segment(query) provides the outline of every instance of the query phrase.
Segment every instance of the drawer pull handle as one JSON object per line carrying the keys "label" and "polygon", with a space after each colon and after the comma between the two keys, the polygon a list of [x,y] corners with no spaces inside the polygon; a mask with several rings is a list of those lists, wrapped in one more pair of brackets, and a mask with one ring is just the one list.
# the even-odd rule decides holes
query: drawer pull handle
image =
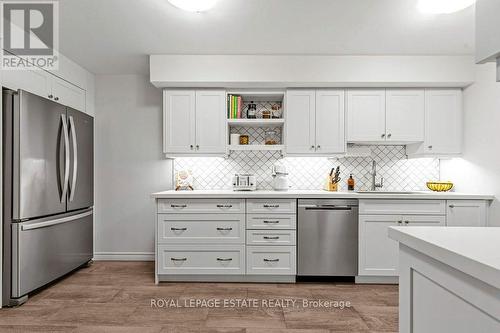
{"label": "drawer pull handle", "polygon": [[228,227],[230,228],[225,228],[217,227],[217,230],[220,231],[230,231],[234,229],[232,228]]}
{"label": "drawer pull handle", "polygon": [[263,259],[264,262],[279,262],[279,259]]}
{"label": "drawer pull handle", "polygon": [[277,236],[272,237],[268,236],[264,236],[263,238],[266,240],[277,240],[281,237]]}
{"label": "drawer pull handle", "polygon": [[178,228],[172,227],[171,230],[174,231],[185,231],[188,229],[186,228]]}
{"label": "drawer pull handle", "polygon": [[396,222],[399,224],[402,224],[404,222],[401,220]]}
{"label": "drawer pull handle", "polygon": [[219,204],[215,206],[218,208],[231,208],[234,206],[232,205],[225,205]]}
{"label": "drawer pull handle", "polygon": [[266,224],[278,224],[279,222],[279,220],[274,221],[264,220],[263,223]]}
{"label": "drawer pull handle", "polygon": [[217,258],[217,261],[228,262],[234,260],[231,258]]}
{"label": "drawer pull handle", "polygon": [[410,222],[408,221],[404,221],[404,223],[408,225]]}
{"label": "drawer pull handle", "polygon": [[187,261],[187,258],[171,258],[172,261],[176,261],[181,262]]}
{"label": "drawer pull handle", "polygon": [[281,206],[278,204],[273,204],[275,205],[268,204],[264,204],[263,207],[266,208],[278,208]]}
{"label": "drawer pull handle", "polygon": [[187,206],[186,204],[180,205],[171,204],[171,208],[186,208]]}

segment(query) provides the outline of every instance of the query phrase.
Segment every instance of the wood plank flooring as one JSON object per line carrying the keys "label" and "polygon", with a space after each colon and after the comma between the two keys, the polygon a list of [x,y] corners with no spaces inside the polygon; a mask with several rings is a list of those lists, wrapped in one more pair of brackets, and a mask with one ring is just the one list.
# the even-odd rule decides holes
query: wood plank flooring
{"label": "wood plank flooring", "polygon": [[[80,270],[33,296],[21,307],[0,310],[0,332],[72,332],[113,333],[117,332],[164,333],[273,333],[386,332],[398,332],[398,286],[387,285],[321,284],[311,283],[287,284],[170,283],[162,283],[158,286],[154,285],[152,262],[96,262],[91,267]],[[335,308],[274,307],[242,308],[177,308],[169,307],[157,308],[151,307],[151,299],[170,299],[179,300],[180,304],[189,299],[213,299],[295,299],[298,305],[304,299],[308,300],[351,301],[352,307],[343,309]]]}

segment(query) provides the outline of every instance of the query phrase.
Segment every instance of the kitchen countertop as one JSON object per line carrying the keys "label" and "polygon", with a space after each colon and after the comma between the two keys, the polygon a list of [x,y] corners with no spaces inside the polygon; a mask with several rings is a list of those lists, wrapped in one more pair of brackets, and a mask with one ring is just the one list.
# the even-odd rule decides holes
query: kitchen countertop
{"label": "kitchen countertop", "polygon": [[500,289],[500,228],[496,227],[485,227],[481,228],[475,227],[406,227],[389,227],[389,237],[413,249],[493,286]]}
{"label": "kitchen countertop", "polygon": [[347,198],[356,199],[423,199],[458,200],[494,200],[494,195],[471,194],[451,192],[447,192],[443,193],[426,191],[418,192],[412,192],[408,194],[396,193],[383,193],[385,192],[373,193],[341,192],[330,192],[322,190],[300,190],[278,191],[267,191],[263,190],[251,191],[210,190],[178,191],[170,190],[169,191],[157,192],[150,195],[155,199],[170,198],[298,198],[305,199],[309,198],[334,199],[343,199]]}

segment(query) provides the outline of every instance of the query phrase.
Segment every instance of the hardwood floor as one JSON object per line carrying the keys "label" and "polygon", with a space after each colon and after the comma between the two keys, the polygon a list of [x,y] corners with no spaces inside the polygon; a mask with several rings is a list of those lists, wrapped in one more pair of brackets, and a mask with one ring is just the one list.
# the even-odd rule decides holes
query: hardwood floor
{"label": "hardwood floor", "polygon": [[[0,332],[100,332],[113,333],[118,332],[161,333],[179,332],[226,333],[276,333],[379,332],[398,332],[398,293],[396,285],[312,284],[234,284],[212,283],[162,283],[158,286],[154,285],[152,262],[96,262],[92,267],[82,269],[33,296],[21,307],[0,310]],[[177,299],[180,304],[191,299],[214,299],[285,299],[296,300],[297,306],[245,308],[201,308],[151,307],[151,299]],[[348,308],[312,308],[299,306],[303,300],[351,301],[352,306]]]}

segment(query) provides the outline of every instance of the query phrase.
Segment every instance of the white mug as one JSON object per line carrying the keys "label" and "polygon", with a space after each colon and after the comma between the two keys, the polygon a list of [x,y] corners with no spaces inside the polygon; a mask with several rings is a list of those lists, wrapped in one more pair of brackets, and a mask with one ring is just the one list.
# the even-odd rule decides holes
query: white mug
{"label": "white mug", "polygon": [[230,144],[233,145],[239,145],[240,134],[231,134],[230,137]]}

